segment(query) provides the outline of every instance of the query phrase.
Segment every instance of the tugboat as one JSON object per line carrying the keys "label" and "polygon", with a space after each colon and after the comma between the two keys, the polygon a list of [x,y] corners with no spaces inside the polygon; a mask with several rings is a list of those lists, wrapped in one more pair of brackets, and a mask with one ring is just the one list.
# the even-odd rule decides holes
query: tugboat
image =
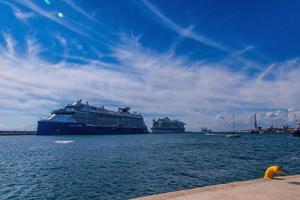
{"label": "tugboat", "polygon": [[300,137],[300,122],[297,122],[297,125],[295,129],[292,133],[292,135],[296,137]]}
{"label": "tugboat", "polygon": [[234,117],[234,113],[233,115],[233,131],[226,134],[226,137],[229,138],[239,138],[242,136],[240,134],[235,131],[235,126]]}
{"label": "tugboat", "polygon": [[201,130],[202,133],[207,133],[205,134],[209,133],[212,133],[212,130],[207,128],[208,127],[202,127]]}

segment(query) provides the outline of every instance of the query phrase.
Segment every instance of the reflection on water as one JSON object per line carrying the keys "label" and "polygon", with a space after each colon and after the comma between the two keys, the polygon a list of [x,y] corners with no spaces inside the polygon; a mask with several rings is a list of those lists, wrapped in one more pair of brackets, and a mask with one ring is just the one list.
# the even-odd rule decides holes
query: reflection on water
{"label": "reflection on water", "polygon": [[71,140],[56,140],[55,143],[60,144],[67,144],[72,143],[75,141]]}

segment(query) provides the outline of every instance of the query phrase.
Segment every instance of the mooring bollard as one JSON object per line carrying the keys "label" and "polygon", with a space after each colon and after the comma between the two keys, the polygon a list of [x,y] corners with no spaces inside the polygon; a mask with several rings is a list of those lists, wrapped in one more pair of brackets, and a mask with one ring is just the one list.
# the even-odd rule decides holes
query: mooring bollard
{"label": "mooring bollard", "polygon": [[270,168],[269,166],[265,172],[264,177],[264,179],[270,180],[268,179],[273,179],[275,175],[282,173],[282,168],[279,166],[270,166]]}

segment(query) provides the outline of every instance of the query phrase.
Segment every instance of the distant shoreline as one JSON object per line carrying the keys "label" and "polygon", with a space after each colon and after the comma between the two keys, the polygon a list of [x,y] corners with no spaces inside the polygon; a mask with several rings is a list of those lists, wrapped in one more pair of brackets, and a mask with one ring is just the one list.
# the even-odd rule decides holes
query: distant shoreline
{"label": "distant shoreline", "polygon": [[0,136],[8,136],[13,135],[11,136],[16,135],[36,135],[36,132],[34,131],[0,131]]}
{"label": "distant shoreline", "polygon": [[[25,135],[36,135],[36,131],[19,131],[15,130],[17,131],[0,131],[0,136],[4,136]],[[190,133],[207,134],[213,134],[218,135],[216,134],[224,135],[228,132],[224,131],[222,131],[210,132],[211,133],[205,132],[187,131],[184,133]],[[292,133],[264,133],[254,134],[250,132],[238,132],[244,134],[262,135],[287,135]]]}

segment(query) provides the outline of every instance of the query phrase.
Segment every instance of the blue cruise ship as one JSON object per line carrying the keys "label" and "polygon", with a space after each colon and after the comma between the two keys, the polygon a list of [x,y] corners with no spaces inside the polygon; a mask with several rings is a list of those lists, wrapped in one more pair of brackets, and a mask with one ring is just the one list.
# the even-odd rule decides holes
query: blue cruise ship
{"label": "blue cruise ship", "polygon": [[123,108],[119,108],[118,111],[112,111],[104,108],[104,106],[98,107],[92,106],[87,103],[89,102],[83,103],[80,99],[74,103],[66,105],[64,108],[53,111],[50,116],[46,119],[39,120],[36,135],[52,135],[75,134],[144,134],[148,133],[144,120],[141,114],[135,112],[131,113],[129,112],[130,108],[128,107]]}

